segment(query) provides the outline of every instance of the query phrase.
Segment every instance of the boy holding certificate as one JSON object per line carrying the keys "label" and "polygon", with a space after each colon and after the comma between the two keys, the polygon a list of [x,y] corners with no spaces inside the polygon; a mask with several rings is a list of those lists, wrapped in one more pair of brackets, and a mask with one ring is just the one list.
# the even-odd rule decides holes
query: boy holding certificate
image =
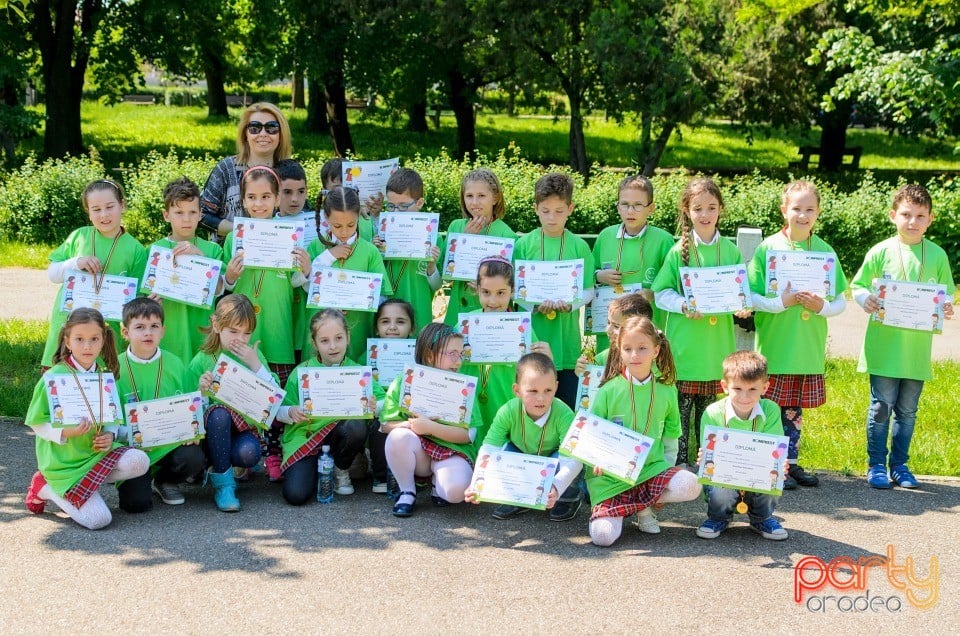
{"label": "boy holding certificate", "polygon": [[[184,176],[166,184],[163,193],[163,217],[170,225],[170,235],[152,244],[148,254],[156,247],[172,249],[174,258],[183,255],[195,255],[223,261],[223,250],[219,244],[197,237],[196,231],[201,218],[200,203],[200,190],[194,182]],[[163,347],[186,363],[195,355],[204,340],[200,328],[208,324],[214,299],[221,293],[223,286],[223,275],[218,273],[210,299],[210,307],[198,307],[168,298],[162,299],[165,330]]]}
{"label": "boy holding certificate", "polygon": [[[594,258],[585,241],[565,228],[566,223],[574,210],[573,196],[574,182],[570,176],[560,173],[549,173],[536,182],[534,199],[536,212],[542,227],[526,234],[518,240],[514,252],[515,260],[531,260],[548,262],[583,259],[583,302],[588,302],[593,298],[594,276]],[[576,400],[577,378],[574,369],[581,350],[582,335],[578,311],[563,299],[553,299],[536,306],[532,326],[541,339],[549,343],[558,371],[558,384],[557,397],[572,408]]]}
{"label": "boy holding certificate", "polygon": [[[550,358],[542,353],[531,353],[522,357],[516,365],[516,380],[512,387],[515,398],[507,402],[500,408],[481,444],[505,450],[544,457],[558,457],[558,449],[574,418],[574,414],[567,405],[555,397],[558,382],[555,366]],[[575,460],[565,457],[560,460],[547,501],[551,521],[566,521],[574,518],[581,505],[579,475],[583,466]],[[508,519],[528,511],[525,507],[503,504],[494,508],[493,517],[497,519]],[[467,490],[466,501],[478,503],[476,491]]]}
{"label": "boy holding certificate", "polygon": [[[933,335],[931,331],[888,326],[877,320],[869,320],[857,370],[869,374],[871,402],[867,417],[868,484],[874,488],[889,489],[892,483],[904,488],[916,488],[919,484],[907,465],[918,405],[924,382],[931,378],[931,354]],[[876,291],[875,280],[893,285],[897,280],[944,285],[943,316],[951,319],[955,310],[949,301],[956,289],[945,250],[923,236],[933,220],[932,200],[927,189],[918,185],[906,185],[895,194],[889,216],[897,230],[897,235],[871,247],[852,282],[853,296],[868,314],[884,310],[883,291]],[[888,456],[888,436],[891,414],[893,418],[891,446]],[[929,315],[931,305],[922,310]]]}
{"label": "boy holding certificate", "polygon": [[[783,435],[779,406],[773,401],[762,398],[769,384],[766,359],[760,354],[750,351],[738,351],[724,359],[721,385],[728,396],[709,406],[702,417],[701,429],[712,426],[777,435]],[[728,526],[734,511],[749,513],[751,529],[768,540],[785,540],[789,535],[772,515],[779,497],[772,495],[711,486],[708,490],[708,517],[697,530],[697,536],[707,539],[717,538]],[[700,461],[707,461],[711,442],[704,437],[701,441]],[[783,471],[787,474],[787,463]]]}
{"label": "boy holding certificate", "polygon": [[[307,197],[306,171],[298,161],[291,159],[283,159],[274,166],[280,179],[280,191],[276,218],[296,219],[303,222],[305,229],[305,246],[309,245],[313,237],[322,233],[318,212],[311,207]],[[308,322],[305,291],[301,288],[295,288],[293,294],[293,325],[295,362],[301,361],[303,341],[301,336],[307,329]]]}
{"label": "boy holding certificate", "polygon": [[[155,300],[141,297],[128,302],[124,307],[122,334],[130,343],[126,351],[119,356],[119,371],[117,386],[121,400],[128,404],[171,397],[197,389],[185,386],[187,372],[183,362],[176,356],[158,347],[165,334],[163,307]],[[151,488],[166,505],[183,505],[185,498],[176,485],[203,471],[205,460],[203,451],[196,441],[182,443],[177,442],[149,448],[144,451],[149,458],[152,470],[140,477],[124,481],[118,488],[120,508],[128,512],[143,512],[152,508]],[[134,423],[127,417],[128,437],[134,433],[129,426]]]}

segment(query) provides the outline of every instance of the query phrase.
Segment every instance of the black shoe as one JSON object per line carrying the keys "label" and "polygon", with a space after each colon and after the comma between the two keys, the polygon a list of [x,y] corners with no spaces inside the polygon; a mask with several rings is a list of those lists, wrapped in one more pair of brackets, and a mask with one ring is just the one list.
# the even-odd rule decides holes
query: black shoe
{"label": "black shoe", "polygon": [[549,511],[549,517],[551,521],[560,522],[571,520],[576,516],[581,506],[581,498],[574,501],[564,502],[558,501]]}
{"label": "black shoe", "polygon": [[412,516],[413,513],[416,507],[416,493],[404,491],[400,493],[400,496],[407,495],[413,497],[414,501],[410,503],[397,503],[393,506],[392,513],[394,516],[403,518]]}
{"label": "black shoe", "polygon": [[797,489],[798,485],[797,481],[788,473],[784,480],[783,486],[783,490],[793,490]]}
{"label": "black shoe", "polygon": [[798,485],[806,487],[815,487],[819,485],[819,480],[816,476],[806,473],[802,467],[798,465],[791,465],[789,469],[789,476],[793,478]]}
{"label": "black shoe", "polygon": [[436,495],[431,495],[431,500],[434,506],[440,508],[451,506],[452,504],[448,501]]}
{"label": "black shoe", "polygon": [[492,514],[493,518],[500,520],[506,520],[523,514],[529,511],[529,509],[523,507],[504,504],[496,507]]}

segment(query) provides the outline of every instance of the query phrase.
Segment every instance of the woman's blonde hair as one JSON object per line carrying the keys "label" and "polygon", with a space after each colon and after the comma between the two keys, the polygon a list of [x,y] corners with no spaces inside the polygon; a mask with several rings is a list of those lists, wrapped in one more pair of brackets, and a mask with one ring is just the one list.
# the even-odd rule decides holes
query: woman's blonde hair
{"label": "woman's blonde hair", "polygon": [[236,143],[238,164],[246,166],[250,158],[250,150],[246,134],[246,128],[255,112],[268,112],[280,124],[280,137],[278,145],[274,152],[273,161],[274,165],[281,160],[291,158],[292,152],[291,134],[288,122],[278,107],[268,102],[257,102],[249,106],[243,113],[238,125]]}

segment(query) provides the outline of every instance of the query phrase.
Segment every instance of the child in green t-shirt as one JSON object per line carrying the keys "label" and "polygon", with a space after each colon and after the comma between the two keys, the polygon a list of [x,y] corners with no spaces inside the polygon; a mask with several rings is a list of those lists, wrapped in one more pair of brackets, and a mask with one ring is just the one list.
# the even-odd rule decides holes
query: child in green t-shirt
{"label": "child in green t-shirt", "polygon": [[[709,406],[703,415],[701,422],[701,430],[713,426],[778,435],[783,433],[779,407],[775,402],[762,398],[770,383],[766,359],[760,354],[750,351],[737,351],[723,361],[723,376],[721,384],[727,396]],[[734,489],[712,486],[707,491],[708,517],[697,530],[697,536],[707,539],[717,538],[728,526],[741,495]],[[785,540],[789,535],[772,515],[779,497],[773,495],[750,492],[744,492],[742,496],[749,516],[751,529],[770,540]],[[704,447],[710,448],[704,434],[697,462],[704,461]],[[788,472],[789,459],[784,468],[784,477]]]}
{"label": "child in green t-shirt", "polygon": [[[918,405],[924,382],[932,378],[931,363],[933,332],[886,325],[872,318],[868,323],[858,370],[869,374],[871,402],[867,417],[868,484],[874,488],[889,489],[892,482],[904,488],[916,488],[919,484],[907,465]],[[932,200],[928,191],[920,185],[906,185],[895,193],[889,217],[897,229],[897,236],[878,243],[867,252],[863,263],[851,283],[854,299],[869,313],[884,312],[884,285],[874,287],[874,280],[891,285],[899,280],[945,285],[943,317],[951,319],[954,311],[951,301],[955,288],[946,251],[923,236],[933,220]],[[891,415],[893,419],[890,451],[888,456],[888,437]]]}
{"label": "child in green t-shirt", "polygon": [[[606,332],[608,341],[614,341],[624,321],[631,317],[645,317],[654,320],[654,311],[649,301],[641,293],[631,293],[614,299],[608,306]],[[609,348],[601,349],[597,348],[592,360],[585,354],[578,358],[575,370],[578,377],[583,375],[587,365],[592,364],[601,366],[605,365],[609,354]]]}

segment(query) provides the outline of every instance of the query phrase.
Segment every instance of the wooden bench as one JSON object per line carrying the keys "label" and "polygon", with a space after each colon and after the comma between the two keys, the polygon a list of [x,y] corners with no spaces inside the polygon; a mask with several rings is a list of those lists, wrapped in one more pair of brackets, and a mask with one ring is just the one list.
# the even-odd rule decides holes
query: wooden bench
{"label": "wooden bench", "polygon": [[156,103],[156,98],[154,95],[144,94],[127,94],[129,95],[124,95],[122,101],[125,103],[130,103],[140,105],[152,105]]}
{"label": "wooden bench", "polygon": [[[820,147],[816,146],[802,146],[797,150],[801,157],[800,161],[794,161],[789,163],[789,168],[797,168],[805,170],[809,169],[811,158],[817,157],[818,168],[819,166]],[[859,164],[863,149],[862,147],[846,147],[843,152],[843,158],[851,157],[850,163],[843,163],[841,168],[855,170],[859,169]]]}
{"label": "wooden bench", "polygon": [[253,103],[251,98],[246,96],[236,95],[226,95],[226,105],[229,107],[246,107]]}
{"label": "wooden bench", "polygon": [[367,101],[363,99],[350,99],[346,101],[346,108],[350,109],[365,110],[368,106]]}

